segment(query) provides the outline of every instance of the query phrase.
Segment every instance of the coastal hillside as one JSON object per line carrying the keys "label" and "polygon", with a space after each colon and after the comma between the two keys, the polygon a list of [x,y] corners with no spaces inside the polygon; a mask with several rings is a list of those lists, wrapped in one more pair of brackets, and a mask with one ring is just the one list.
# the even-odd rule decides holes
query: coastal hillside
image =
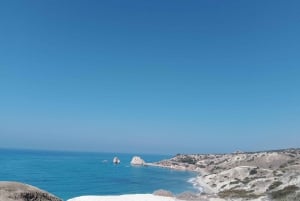
{"label": "coastal hillside", "polygon": [[284,150],[280,150],[257,152],[237,152],[229,154],[193,154],[189,155],[183,154],[178,154],[174,157],[168,160],[160,161],[155,165],[180,170],[186,170],[200,172],[197,181],[198,185],[203,187],[203,190],[206,195],[213,195],[223,199],[252,200],[256,199],[263,200],[300,200],[300,149],[286,149]]}

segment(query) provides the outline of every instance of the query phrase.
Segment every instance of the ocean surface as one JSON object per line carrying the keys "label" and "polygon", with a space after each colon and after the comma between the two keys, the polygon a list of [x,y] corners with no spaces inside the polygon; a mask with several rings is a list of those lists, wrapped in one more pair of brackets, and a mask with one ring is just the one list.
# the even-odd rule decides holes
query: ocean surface
{"label": "ocean surface", "polygon": [[[171,191],[176,194],[186,191],[197,191],[192,184],[192,178],[196,177],[195,173],[183,171],[176,171],[163,168],[153,167],[134,167],[130,165],[130,161],[134,154],[91,153],[67,152],[43,151],[16,150],[0,149],[0,181],[15,181],[27,183],[33,185],[50,192],[65,200],[74,197],[84,195],[115,195],[137,193],[151,193],[158,189],[165,189]],[[169,158],[172,156],[150,155],[141,154],[140,156],[147,162],[153,162]],[[112,164],[112,160],[115,155],[122,161],[119,165]]]}

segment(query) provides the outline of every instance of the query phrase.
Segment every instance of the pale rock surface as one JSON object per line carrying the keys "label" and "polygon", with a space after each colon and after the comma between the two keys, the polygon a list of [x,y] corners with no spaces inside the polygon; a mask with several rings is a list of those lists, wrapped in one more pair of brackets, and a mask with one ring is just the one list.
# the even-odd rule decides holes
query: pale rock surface
{"label": "pale rock surface", "polygon": [[140,157],[138,156],[134,156],[131,161],[131,163],[130,161],[131,165],[145,165],[145,161]]}
{"label": "pale rock surface", "polygon": [[119,164],[120,163],[120,159],[118,157],[114,157],[113,160],[114,165],[115,164]]}
{"label": "pale rock surface", "polygon": [[153,194],[154,195],[168,197],[174,197],[173,193],[169,191],[161,189],[154,191]]}
{"label": "pale rock surface", "polygon": [[[259,152],[238,152],[231,154],[179,154],[168,160],[164,160],[154,164],[154,166],[176,169],[177,170],[188,170],[198,172],[197,185],[202,187],[203,191],[209,197],[206,199],[204,195],[200,195],[201,199],[207,200],[215,199],[210,196],[217,196],[221,199],[239,201],[249,200],[253,201],[264,200],[262,201],[270,200],[273,194],[277,195],[281,193],[282,200],[299,201],[300,193],[300,149],[295,149],[276,150]],[[285,191],[285,194],[279,192],[286,188],[292,188],[295,190]]]}

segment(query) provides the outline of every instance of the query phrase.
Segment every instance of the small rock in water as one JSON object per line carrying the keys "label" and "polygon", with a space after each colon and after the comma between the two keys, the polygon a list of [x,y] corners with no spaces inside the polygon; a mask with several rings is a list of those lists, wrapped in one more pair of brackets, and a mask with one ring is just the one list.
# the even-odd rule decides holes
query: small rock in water
{"label": "small rock in water", "polygon": [[145,161],[140,157],[138,156],[134,156],[131,161],[131,165],[145,165]]}
{"label": "small rock in water", "polygon": [[118,157],[114,157],[113,160],[114,165],[115,164],[119,164],[120,163],[120,159]]}

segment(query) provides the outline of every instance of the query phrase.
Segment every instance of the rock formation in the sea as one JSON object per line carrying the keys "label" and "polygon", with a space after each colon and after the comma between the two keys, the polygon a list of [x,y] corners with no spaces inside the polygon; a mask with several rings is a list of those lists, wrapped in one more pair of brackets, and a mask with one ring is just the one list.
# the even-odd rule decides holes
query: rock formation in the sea
{"label": "rock formation in the sea", "polygon": [[130,161],[131,165],[145,165],[145,161],[140,157],[138,156],[134,156],[131,161],[131,163]]}
{"label": "rock formation in the sea", "polygon": [[119,164],[121,162],[119,158],[118,157],[114,157],[113,160],[114,165],[115,164]]}
{"label": "rock formation in the sea", "polygon": [[29,185],[16,182],[0,182],[0,201],[62,201],[61,199],[47,192],[37,188]]}
{"label": "rock formation in the sea", "polygon": [[194,154],[190,155],[182,154],[177,154],[174,158],[156,163],[153,165],[181,170],[189,170],[201,173],[200,174],[197,179],[198,185],[203,187],[205,194],[218,195],[220,198],[234,200],[252,200],[256,199],[271,200],[275,200],[300,201],[300,149],[286,149],[284,150],[280,150],[256,152],[237,152],[229,154]]}

